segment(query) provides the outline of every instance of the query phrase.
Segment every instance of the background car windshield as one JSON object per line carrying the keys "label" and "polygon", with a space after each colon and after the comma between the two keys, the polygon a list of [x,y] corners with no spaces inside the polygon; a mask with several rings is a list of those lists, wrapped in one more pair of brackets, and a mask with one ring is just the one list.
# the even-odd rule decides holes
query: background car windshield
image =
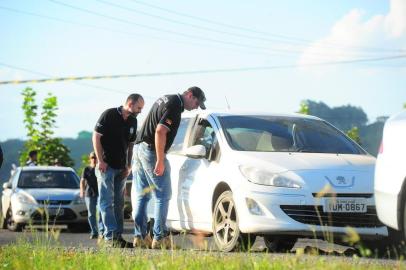
{"label": "background car windshield", "polygon": [[219,118],[226,136],[228,142],[232,149],[240,151],[275,152],[300,152],[323,153],[356,154],[366,154],[366,152],[334,127],[324,121],[312,119],[305,119],[297,117],[252,116],[224,116]]}
{"label": "background car windshield", "polygon": [[77,176],[73,172],[69,171],[22,171],[18,183],[18,188],[58,188],[75,189],[79,188],[79,180]]}

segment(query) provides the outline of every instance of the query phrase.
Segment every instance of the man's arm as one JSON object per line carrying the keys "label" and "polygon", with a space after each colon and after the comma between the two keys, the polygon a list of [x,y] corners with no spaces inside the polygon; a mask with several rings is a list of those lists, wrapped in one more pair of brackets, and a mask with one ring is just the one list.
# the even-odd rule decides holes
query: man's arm
{"label": "man's arm", "polygon": [[80,183],[80,197],[83,198],[84,198],[84,194],[86,185],[85,180],[84,178],[81,178]]}
{"label": "man's arm", "polygon": [[103,149],[101,143],[101,138],[102,134],[99,133],[94,131],[93,134],[92,139],[94,151],[96,155],[99,167],[99,169],[101,172],[105,172],[107,168],[107,164],[104,162],[103,157]]}
{"label": "man's arm", "polygon": [[131,164],[132,160],[133,152],[134,143],[132,142],[130,142],[128,147],[127,154],[127,166],[125,174],[126,174],[125,177],[126,177],[130,174],[131,170]]}
{"label": "man's arm", "polygon": [[155,132],[155,148],[157,159],[155,166],[154,173],[158,176],[162,176],[164,172],[165,168],[164,159],[165,159],[165,155],[164,150],[165,150],[166,140],[167,134],[169,130],[166,126],[159,124],[158,125]]}

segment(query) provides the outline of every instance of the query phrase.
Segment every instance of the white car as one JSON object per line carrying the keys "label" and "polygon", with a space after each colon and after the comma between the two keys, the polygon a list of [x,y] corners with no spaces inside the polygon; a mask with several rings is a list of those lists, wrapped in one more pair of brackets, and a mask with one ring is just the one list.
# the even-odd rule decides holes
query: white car
{"label": "white car", "polygon": [[405,157],[406,149],[406,111],[393,116],[386,121],[383,132],[383,136],[381,145],[377,159],[375,173],[375,194],[377,211],[379,219],[388,226],[404,233],[403,237],[405,237],[406,231],[406,221],[406,161]]}
{"label": "white car", "polygon": [[20,231],[25,225],[46,224],[67,224],[70,229],[83,231],[88,229],[87,212],[86,205],[79,195],[79,178],[72,168],[61,167],[30,166],[32,167],[18,167],[8,182],[4,183],[1,201],[2,201],[2,218],[1,227],[14,231]]}
{"label": "white car", "polygon": [[[167,225],[173,231],[199,232],[213,236],[217,247],[223,251],[230,251],[240,246],[249,247],[254,241],[256,236],[264,236],[266,246],[271,250],[286,250],[291,248],[299,237],[326,237],[326,235],[345,235],[351,226],[364,239],[377,239],[387,235],[387,229],[377,218],[373,194],[373,182],[375,159],[348,137],[328,123],[316,117],[300,115],[282,115],[258,113],[243,113],[230,112],[202,112],[182,119],[175,141],[167,156],[171,166],[172,196],[169,206]],[[148,216],[153,217],[153,208],[149,207]]]}

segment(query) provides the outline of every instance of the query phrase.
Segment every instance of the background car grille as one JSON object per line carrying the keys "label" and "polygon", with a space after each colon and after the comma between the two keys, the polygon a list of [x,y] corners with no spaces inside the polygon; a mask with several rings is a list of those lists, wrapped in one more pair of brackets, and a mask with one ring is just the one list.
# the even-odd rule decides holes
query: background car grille
{"label": "background car grille", "polygon": [[[352,227],[379,227],[384,226],[378,219],[375,208],[374,206],[367,206],[367,213],[325,213],[322,206],[309,206],[287,205],[280,205],[281,209],[290,217],[295,220],[301,223],[315,225],[323,225],[339,227],[351,226]],[[321,220],[322,224],[319,224]]]}
{"label": "background car grille", "polygon": [[[63,208],[64,210],[64,214],[62,215],[57,215],[49,216],[49,222],[62,220],[66,221],[71,220],[75,220],[77,216],[76,215],[71,209],[67,208]],[[35,211],[31,216],[32,220],[37,221],[45,221],[46,219],[45,213],[42,213],[38,211]]]}
{"label": "background car grille", "polygon": [[349,198],[347,197],[355,198],[353,197],[362,198],[372,198],[373,196],[373,194],[371,193],[328,193],[320,194],[320,195],[317,193],[312,193],[313,197],[334,197],[338,198],[345,197]]}
{"label": "background car grille", "polygon": [[71,203],[73,201],[69,200],[37,200],[38,204],[55,205],[67,205]]}

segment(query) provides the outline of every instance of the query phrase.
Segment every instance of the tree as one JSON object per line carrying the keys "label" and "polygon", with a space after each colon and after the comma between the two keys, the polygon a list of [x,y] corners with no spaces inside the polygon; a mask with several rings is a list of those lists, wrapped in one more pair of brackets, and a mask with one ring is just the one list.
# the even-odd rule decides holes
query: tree
{"label": "tree", "polygon": [[358,127],[354,127],[356,126],[353,127],[349,130],[346,132],[347,136],[351,138],[353,140],[360,145],[361,145],[361,141],[359,133],[359,131]]}
{"label": "tree", "polygon": [[298,113],[308,115],[310,114],[309,106],[308,105],[308,101],[302,101],[300,104],[300,108],[298,112]]}
{"label": "tree", "polygon": [[49,93],[42,103],[42,109],[40,117],[40,122],[36,121],[38,115],[37,111],[38,107],[35,101],[36,92],[31,88],[25,88],[22,93],[24,100],[22,107],[24,114],[24,123],[27,130],[27,135],[28,139],[20,156],[20,164],[24,165],[28,157],[29,150],[38,150],[38,163],[42,165],[53,165],[57,163],[63,166],[73,167],[74,163],[70,156],[70,151],[66,146],[62,144],[61,138],[55,138],[53,137],[56,120],[55,119],[57,115],[56,112],[58,110],[56,97]]}

